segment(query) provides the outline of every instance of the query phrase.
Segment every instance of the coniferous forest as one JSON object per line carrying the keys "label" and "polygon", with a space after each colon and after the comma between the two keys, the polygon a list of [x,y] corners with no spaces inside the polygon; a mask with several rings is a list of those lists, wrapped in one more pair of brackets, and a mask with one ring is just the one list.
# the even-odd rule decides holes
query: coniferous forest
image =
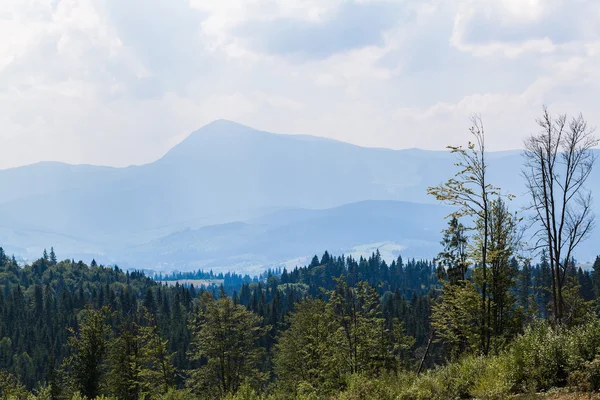
{"label": "coniferous forest", "polygon": [[538,121],[540,131],[525,140],[523,176],[527,183],[530,207],[517,210],[510,204],[514,196],[494,186],[489,177],[482,120],[474,119],[468,146],[449,148],[456,158],[456,169],[447,182],[427,190],[438,200],[454,207],[440,238],[440,253],[434,260],[396,259],[387,263],[377,251],[367,258],[356,258],[325,252],[301,268],[268,270],[258,277],[207,272],[150,276],[140,272],[68,259],[61,261],[53,249],[24,267],[0,248],[0,396],[5,399],[442,399],[470,398],[497,399],[556,390],[591,392],[600,390],[600,256],[590,269],[582,267],[575,258],[577,247],[593,230],[592,195],[584,186],[596,159],[592,149],[598,142],[583,117],[552,116],[546,109]]}

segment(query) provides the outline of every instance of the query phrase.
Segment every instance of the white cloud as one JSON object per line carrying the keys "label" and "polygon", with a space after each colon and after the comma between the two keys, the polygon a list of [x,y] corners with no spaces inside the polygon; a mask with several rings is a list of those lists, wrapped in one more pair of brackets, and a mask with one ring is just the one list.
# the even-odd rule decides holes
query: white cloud
{"label": "white cloud", "polygon": [[545,102],[558,112],[585,112],[593,125],[600,81],[596,66],[600,60],[600,3],[594,0],[456,0],[233,0],[5,0],[0,3],[0,128],[0,169],[43,160],[120,165],[153,161],[192,131],[215,119],[226,118],[271,131],[322,135],[367,146],[439,148],[465,140],[471,112],[481,112],[488,129],[492,149],[518,148],[522,137],[534,127],[534,119]]}

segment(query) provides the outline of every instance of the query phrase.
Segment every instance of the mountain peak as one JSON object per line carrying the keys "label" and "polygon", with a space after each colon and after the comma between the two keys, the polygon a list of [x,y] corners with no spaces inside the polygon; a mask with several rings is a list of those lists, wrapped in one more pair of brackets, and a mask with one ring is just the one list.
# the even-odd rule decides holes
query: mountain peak
{"label": "mountain peak", "polygon": [[255,130],[252,128],[244,125],[231,120],[223,119],[218,119],[214,121],[197,130],[196,132],[205,130],[210,129],[228,129],[226,130],[234,129]]}
{"label": "mountain peak", "polygon": [[175,158],[183,156],[193,156],[204,149],[216,149],[242,141],[252,140],[259,136],[268,134],[236,122],[224,119],[218,119],[194,131],[190,134],[182,141],[166,153],[162,160]]}

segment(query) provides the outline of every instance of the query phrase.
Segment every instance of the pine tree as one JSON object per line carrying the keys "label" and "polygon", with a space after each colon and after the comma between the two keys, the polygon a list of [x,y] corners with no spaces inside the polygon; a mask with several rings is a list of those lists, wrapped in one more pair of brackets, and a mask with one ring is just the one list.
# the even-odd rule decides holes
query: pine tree
{"label": "pine tree", "polygon": [[50,261],[51,265],[56,265],[57,263],[57,258],[53,247],[51,247],[50,256]]}
{"label": "pine tree", "polygon": [[75,390],[90,398],[96,398],[100,393],[100,381],[103,374],[103,370],[102,366],[105,359],[110,328],[105,321],[108,314],[108,308],[103,308],[99,310],[86,309],[78,333],[73,328],[69,328],[71,335],[69,343],[73,353],[69,358],[65,360],[65,366],[69,373]]}
{"label": "pine tree", "polygon": [[[516,231],[518,220],[515,215],[510,212],[507,205],[502,198],[498,197],[490,202],[489,234],[490,234],[487,248],[489,253],[487,258],[490,265],[487,278],[487,286],[489,287],[486,314],[488,334],[486,338],[488,342],[487,347],[493,346],[496,351],[511,338],[518,333],[520,320],[523,316],[522,311],[516,308],[516,299],[511,289],[515,286],[515,281],[519,272],[518,263],[514,256],[518,245],[517,240],[518,236]],[[478,267],[475,274],[475,282],[482,286],[483,274],[479,274]],[[481,243],[483,232],[483,223],[480,219],[478,223],[479,233],[477,238]]]}
{"label": "pine tree", "polygon": [[127,400],[138,400],[141,389],[140,375],[141,363],[140,350],[141,344],[139,340],[137,324],[126,323],[120,327],[118,336],[114,337],[110,342],[107,358],[108,364],[108,372],[106,378],[108,385],[111,394],[120,399]]}
{"label": "pine tree", "polygon": [[454,215],[448,223],[448,227],[444,232],[443,241],[442,239],[443,250],[438,256],[437,260],[438,265],[445,270],[441,272],[442,276],[446,276],[451,284],[455,284],[460,281],[465,280],[468,266],[467,253],[467,244],[466,229],[458,220]]}
{"label": "pine tree", "polygon": [[159,393],[166,394],[174,385],[175,373],[175,369],[173,365],[173,354],[168,352],[168,341],[161,338],[156,323],[152,314],[145,310],[144,317],[146,324],[139,327],[139,336],[141,344],[140,351],[140,357],[142,361],[142,367],[140,371],[141,386],[142,394],[151,395],[158,392]]}
{"label": "pine tree", "polygon": [[375,375],[383,371],[396,371],[401,364],[404,352],[414,344],[414,339],[405,335],[402,324],[396,318],[391,328],[386,323],[377,291],[366,282],[360,281],[355,288],[349,287],[343,278],[338,278],[336,288],[329,293],[329,302],[327,308],[330,317],[337,328],[332,338],[333,346],[336,350],[333,355],[332,362],[346,374],[360,374]]}
{"label": "pine tree", "polygon": [[469,351],[475,351],[481,340],[481,331],[479,325],[481,321],[481,308],[479,305],[479,293],[476,287],[470,280],[466,280],[463,285],[452,285],[448,283],[444,284],[443,292],[436,303],[432,308],[431,324],[434,329],[439,340],[443,341],[451,358],[456,358],[463,353]]}
{"label": "pine tree", "polygon": [[593,287],[594,294],[596,298],[600,298],[600,256],[597,256],[594,262],[593,267],[592,275]]}
{"label": "pine tree", "polygon": [[532,268],[529,262],[525,262],[519,274],[519,304],[525,309],[529,309],[529,302],[532,285]]}
{"label": "pine tree", "polygon": [[289,316],[290,327],[282,333],[276,346],[275,369],[282,385],[291,393],[295,393],[299,384],[303,382],[310,384],[313,388],[319,388],[340,379],[339,370],[332,362],[333,343],[331,341],[335,326],[326,312],[326,304],[323,300],[307,299],[296,306],[296,311]]}

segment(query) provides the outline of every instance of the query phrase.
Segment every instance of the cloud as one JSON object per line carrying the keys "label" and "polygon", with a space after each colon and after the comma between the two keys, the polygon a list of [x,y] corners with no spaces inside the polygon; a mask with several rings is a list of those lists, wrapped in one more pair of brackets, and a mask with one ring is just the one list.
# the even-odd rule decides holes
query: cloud
{"label": "cloud", "polygon": [[[107,16],[107,23],[113,26],[123,46],[143,65],[152,79],[147,81],[136,83],[135,87],[142,96],[151,94],[156,95],[161,91],[185,91],[190,76],[207,76],[214,73],[215,63],[203,50],[203,44],[201,40],[201,25],[205,16],[204,14],[191,8],[186,0],[130,0],[126,1],[116,0],[108,0],[104,6]],[[155,86],[160,90],[153,90],[148,86]]]}
{"label": "cloud", "polygon": [[598,33],[597,26],[600,10],[600,5],[594,1],[536,0],[484,0],[478,1],[468,0],[462,2],[454,18],[454,29],[451,40],[458,49],[482,56],[503,55],[512,59],[526,52],[549,53],[554,52],[559,46],[596,37]]}
{"label": "cloud", "polygon": [[341,4],[326,18],[318,20],[300,20],[290,17],[265,21],[251,21],[236,29],[235,33],[240,36],[249,38],[248,42],[250,46],[258,51],[280,55],[297,59],[323,59],[337,53],[349,51],[369,46],[384,46],[384,32],[392,28],[403,19],[401,6],[396,3],[358,3],[349,1]]}
{"label": "cloud", "polygon": [[535,128],[534,121],[543,103],[558,112],[583,112],[596,126],[595,106],[600,85],[600,3],[594,0],[313,0],[30,0],[3,0],[0,5],[0,97],[0,169],[45,160],[114,165],[151,162],[192,131],[216,119],[225,118],[274,132],[314,134],[367,146],[443,148],[448,144],[465,142],[470,113],[481,113],[490,133],[490,148],[503,149],[520,147],[523,136]]}

